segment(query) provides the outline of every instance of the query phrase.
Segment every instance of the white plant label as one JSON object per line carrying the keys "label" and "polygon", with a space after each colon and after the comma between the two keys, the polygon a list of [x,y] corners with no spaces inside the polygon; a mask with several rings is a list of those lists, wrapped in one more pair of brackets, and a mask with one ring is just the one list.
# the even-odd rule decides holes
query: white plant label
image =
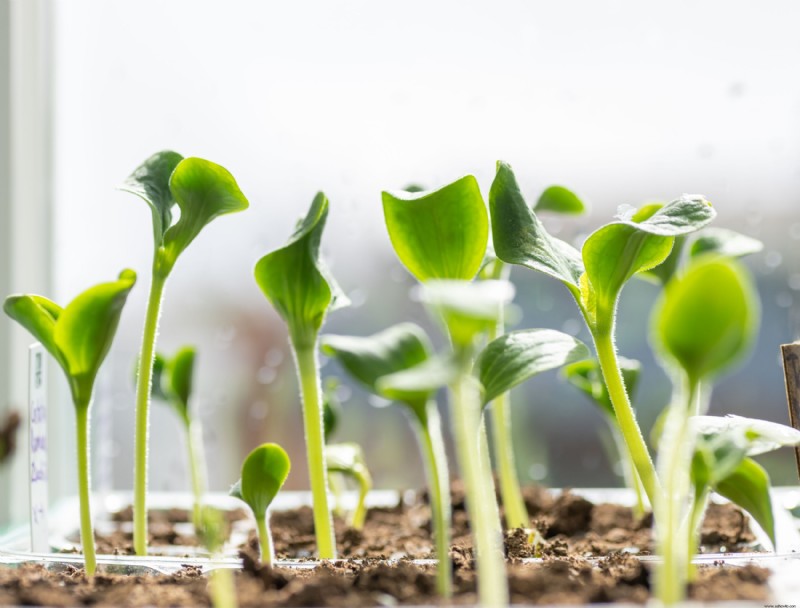
{"label": "white plant label", "polygon": [[46,366],[45,351],[41,344],[37,343],[29,347],[29,422],[30,512],[31,550],[37,553],[46,553],[50,551],[48,535],[48,475]]}

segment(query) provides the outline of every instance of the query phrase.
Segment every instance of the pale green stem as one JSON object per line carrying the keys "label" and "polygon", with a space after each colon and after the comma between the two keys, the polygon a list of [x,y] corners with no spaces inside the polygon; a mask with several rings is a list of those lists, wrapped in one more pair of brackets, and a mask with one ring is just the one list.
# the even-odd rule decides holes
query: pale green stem
{"label": "pale green stem", "polygon": [[372,486],[372,481],[368,474],[366,475],[358,475],[357,478],[359,486],[359,495],[358,502],[354,511],[353,512],[351,522],[351,527],[357,530],[362,530],[366,519],[367,511],[366,502],[367,496]]}
{"label": "pale green stem", "polygon": [[627,394],[613,343],[612,334],[608,332],[593,332],[594,343],[605,382],[616,416],[616,420],[627,447],[628,452],[638,474],[651,505],[654,505],[662,491],[658,477],[643,436]]}
{"label": "pale green stem", "polygon": [[211,571],[210,590],[211,599],[214,608],[237,608],[238,605],[232,569],[223,567]]}
{"label": "pale green stem", "polygon": [[623,476],[626,486],[634,491],[636,499],[636,503],[634,507],[634,516],[641,517],[645,511],[645,506],[644,493],[641,482],[630,454],[618,427],[616,421],[613,417],[608,416],[608,421],[614,443],[622,470]]}
{"label": "pale green stem", "polygon": [[517,474],[513,448],[510,403],[510,394],[506,392],[494,400],[488,407],[492,420],[492,429],[494,449],[494,453],[507,528],[530,528],[530,520],[521,490]]}
{"label": "pale green stem", "polygon": [[450,531],[452,516],[448,466],[439,413],[435,401],[431,400],[426,404],[425,421],[415,417],[416,434],[421,448],[426,471],[432,518],[432,527],[438,560],[437,571],[437,590],[440,596],[447,598],[452,597],[452,562],[449,555],[450,545]]}
{"label": "pale green stem", "polygon": [[664,482],[664,493],[654,505],[656,520],[655,524],[658,548],[662,561],[656,571],[655,586],[655,595],[665,606],[677,604],[685,599],[689,573],[689,535],[685,527],[689,497],[691,490],[690,468],[693,445],[688,433],[688,424],[698,392],[698,383],[690,380],[687,384],[686,400],[677,399],[672,402],[668,413],[659,453],[659,472]]}
{"label": "pale green stem", "polygon": [[261,553],[261,559],[262,563],[272,567],[275,559],[271,533],[267,522],[268,514],[260,518],[256,518],[257,529]]}
{"label": "pale green stem", "polygon": [[486,421],[481,410],[480,417],[479,442],[481,463],[483,471],[482,475],[487,484],[487,492],[490,486],[491,493],[486,495],[489,497],[487,507],[492,510],[492,522],[496,522],[496,528],[495,532],[502,538],[503,534],[502,520],[500,514],[500,510],[492,466],[488,437]]}
{"label": "pale green stem", "polygon": [[194,511],[193,520],[197,530],[201,524],[201,510],[203,498],[207,487],[206,478],[206,464],[203,443],[202,427],[200,421],[195,419],[192,419],[187,422],[187,446],[192,487],[194,498]]}
{"label": "pale green stem", "polygon": [[167,275],[154,270],[146,312],[137,379],[134,470],[134,506],[133,511],[134,519],[133,542],[136,555],[145,555],[147,550],[147,507],[146,502],[148,467],[149,408],[156,339],[162,299]]}
{"label": "pale green stem", "polygon": [[464,484],[466,496],[466,503],[473,540],[476,564],[479,602],[485,606],[506,606],[510,600],[502,546],[502,536],[497,534],[501,522],[492,520],[496,512],[489,504],[494,498],[491,479],[486,479],[480,451],[481,400],[477,381],[469,372],[469,366],[462,365],[462,370],[450,389],[452,420],[459,466]]}
{"label": "pale green stem", "polygon": [[316,339],[313,344],[299,348],[293,345],[301,388],[308,464],[313,503],[313,513],[318,555],[319,559],[336,559],[335,539],[331,512],[329,506],[326,459],[324,449],[323,411],[316,343]]}
{"label": "pale green stem", "polygon": [[698,552],[699,548],[703,518],[708,502],[710,491],[706,486],[699,496],[694,497],[688,528],[689,542],[688,558],[689,562],[688,577],[689,582],[694,580],[696,573],[696,569],[691,561]]}
{"label": "pale green stem", "polygon": [[78,464],[78,474],[80,513],[81,540],[84,557],[86,574],[93,577],[96,569],[96,555],[91,513],[91,496],[89,446],[89,406],[78,405],[76,409],[76,417]]}

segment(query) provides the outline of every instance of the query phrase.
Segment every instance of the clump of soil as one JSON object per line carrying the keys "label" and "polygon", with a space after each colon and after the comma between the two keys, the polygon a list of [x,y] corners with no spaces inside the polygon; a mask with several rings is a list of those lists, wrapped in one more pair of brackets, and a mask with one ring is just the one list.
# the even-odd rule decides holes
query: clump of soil
{"label": "clump of soil", "polygon": [[[366,560],[361,564],[325,564],[313,570],[264,567],[251,556],[244,556],[244,568],[234,575],[239,606],[282,606],[357,607],[393,605],[436,605],[444,603],[435,593],[434,573],[431,568],[403,561],[389,563]],[[208,579],[195,568],[187,567],[173,575],[124,575],[100,573],[90,580],[78,569],[68,567],[58,571],[48,571],[43,566],[29,564],[16,569],[0,569],[0,605],[79,606],[210,606]],[[537,564],[511,563],[508,568],[511,601],[520,604],[575,604],[615,602],[644,603],[649,598],[650,572],[644,565],[632,556],[615,555],[593,564],[582,558],[553,558]],[[733,567],[721,563],[699,568],[697,582],[690,587],[690,598],[697,600],[741,600],[762,601],[768,599],[765,584],[769,571],[755,566]],[[455,573],[455,597],[450,604],[471,605],[477,601],[474,570],[460,567]]]}

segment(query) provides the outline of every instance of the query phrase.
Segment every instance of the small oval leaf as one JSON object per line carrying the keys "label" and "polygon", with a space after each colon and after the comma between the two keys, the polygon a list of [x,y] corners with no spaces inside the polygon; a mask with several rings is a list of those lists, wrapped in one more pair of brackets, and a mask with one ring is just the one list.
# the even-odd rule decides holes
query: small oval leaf
{"label": "small oval leaf", "polygon": [[[367,337],[328,335],[321,337],[322,352],[337,359],[346,371],[372,392],[388,398],[386,394],[378,390],[377,382],[381,377],[413,367],[427,360],[430,356],[432,349],[428,337],[422,329],[413,323],[402,323]],[[405,394],[394,392],[395,397],[402,395],[401,401],[409,405],[423,408],[431,393],[427,391],[413,392]]]}
{"label": "small oval leaf", "polygon": [[486,404],[519,384],[540,373],[586,358],[589,354],[589,350],[582,342],[571,336],[558,331],[546,329],[531,329],[512,332],[500,337],[488,344],[478,357],[475,366],[484,389],[483,399]]}
{"label": "small oval leaf", "polygon": [[488,215],[476,178],[468,175],[435,191],[410,192],[406,191],[382,192],[382,198],[385,221],[394,250],[402,263],[421,282],[433,279],[472,279],[480,268],[486,249],[489,231]]}
{"label": "small oval leaf", "polygon": [[666,287],[653,315],[653,337],[658,351],[685,370],[691,379],[697,381],[720,374],[745,356],[753,343],[758,326],[759,306],[757,294],[750,278],[743,267],[733,260],[724,257],[696,261],[690,265],[684,275],[673,279]]}
{"label": "small oval leaf", "polygon": [[711,227],[704,230],[694,239],[690,248],[690,255],[694,257],[708,253],[730,257],[742,257],[762,251],[764,246],[761,241],[728,229]]}
{"label": "small oval leaf", "polygon": [[267,510],[286,480],[290,470],[290,461],[288,455],[282,447],[274,443],[266,443],[256,448],[248,455],[243,464],[240,482],[231,489],[231,493],[237,491],[241,498],[252,510],[256,519],[264,519]]}
{"label": "small oval leaf", "polygon": [[489,202],[492,224],[492,234],[494,247],[498,258],[506,263],[522,265],[562,281],[576,296],[579,289],[579,280],[584,271],[583,264],[580,253],[567,243],[549,235],[523,197],[511,167],[506,163],[498,161],[496,175],[490,190]]}
{"label": "small oval leaf", "polygon": [[746,457],[731,474],[713,486],[715,491],[746,511],[753,517],[769,537],[774,547],[776,542],[774,520],[770,492],[770,480],[766,471],[756,461]]}
{"label": "small oval leaf", "polygon": [[171,193],[180,209],[180,217],[176,223],[165,230],[163,241],[167,267],[171,267],[177,258],[197,236],[205,226],[219,216],[248,209],[249,204],[233,176],[227,169],[210,161],[192,157],[181,160],[170,175],[169,188]]}
{"label": "small oval leaf", "polygon": [[193,385],[194,369],[196,357],[196,350],[192,347],[187,346],[180,349],[175,355],[169,363],[166,378],[168,382],[167,389],[168,394],[175,403],[176,407],[184,412],[184,415],[188,422],[190,415],[190,410],[189,406]]}
{"label": "small oval leaf", "polygon": [[310,346],[314,344],[319,330],[328,311],[347,305],[348,301],[320,258],[319,251],[320,241],[327,217],[329,202],[323,193],[318,193],[314,199],[308,213],[285,246],[262,257],[255,267],[255,280],[267,298],[287,324],[295,347]]}
{"label": "small oval leaf", "polygon": [[556,185],[546,188],[540,196],[534,208],[536,212],[549,211],[564,214],[576,215],[583,214],[586,210],[584,203],[575,193],[563,186]]}
{"label": "small oval leaf", "polygon": [[58,347],[55,342],[54,335],[55,325],[62,311],[61,307],[45,297],[36,295],[12,295],[7,297],[4,303],[4,311],[8,316],[16,321],[31,333],[35,339],[39,341],[66,371],[67,366]]}

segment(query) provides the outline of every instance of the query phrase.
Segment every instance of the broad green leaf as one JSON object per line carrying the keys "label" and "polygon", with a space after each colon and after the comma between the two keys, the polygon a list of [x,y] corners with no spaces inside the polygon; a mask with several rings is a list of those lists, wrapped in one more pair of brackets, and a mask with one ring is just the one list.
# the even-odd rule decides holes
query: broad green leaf
{"label": "broad green leaf", "polygon": [[472,279],[480,268],[486,249],[489,232],[488,214],[476,179],[469,175],[434,191],[413,192],[403,191],[382,193],[382,198],[385,221],[393,247],[399,259],[418,280],[423,282],[432,279]]}
{"label": "broad green leaf", "polygon": [[478,357],[475,366],[478,372],[478,377],[484,389],[483,398],[486,404],[519,384],[540,373],[586,358],[589,354],[587,347],[574,337],[555,330],[545,329],[532,329],[512,332],[496,339],[487,345]]}
{"label": "broad green leaf", "polygon": [[65,307],[59,317],[54,329],[54,341],[62,356],[70,382],[76,406],[88,407],[97,373],[111,346],[127,296],[136,282],[136,273],[131,270],[123,270],[116,281],[97,285],[83,292]]}
{"label": "broad green leaf", "polygon": [[776,450],[780,448],[800,445],[800,431],[786,425],[757,419],[730,415],[728,416],[693,416],[690,420],[690,430],[700,436],[725,436],[730,437],[730,441],[740,444],[747,455],[752,456]]}
{"label": "broad green leaf", "polygon": [[188,421],[190,417],[190,413],[189,404],[193,386],[194,369],[196,356],[196,350],[192,347],[183,347],[176,354],[169,363],[166,378],[168,382],[167,393],[178,409],[183,412],[184,418]]}
{"label": "broad green leaf", "polygon": [[[415,366],[425,361],[431,356],[432,348],[425,332],[413,323],[402,323],[367,337],[328,335],[322,337],[322,352],[337,359],[346,371],[372,392],[388,398],[386,394],[379,391],[377,384],[380,378]],[[401,401],[413,407],[423,409],[431,394],[430,391],[414,391],[402,395]],[[395,399],[400,393],[393,393]]]}
{"label": "broad green leaf", "polygon": [[267,510],[286,480],[290,470],[290,461],[288,455],[282,447],[274,443],[266,443],[254,449],[246,458],[242,467],[241,478],[230,491],[231,495],[241,499],[251,508],[256,519],[264,519]]}
{"label": "broad green leaf", "polygon": [[741,257],[762,251],[764,246],[761,241],[728,229],[710,227],[698,234],[691,245],[689,253],[693,257],[708,253],[730,257]]}
{"label": "broad green leaf", "polygon": [[687,234],[704,226],[714,218],[715,212],[708,202],[701,197],[686,195],[665,205],[649,204],[637,210],[632,208],[622,212],[615,222],[602,227],[593,233],[583,245],[582,256],[591,289],[591,298],[587,300],[584,293],[582,300],[583,307],[596,309],[595,330],[610,331],[619,294],[623,286],[634,274],[653,268],[664,261],[672,250],[673,237]]}
{"label": "broad green leaf", "polygon": [[457,376],[459,372],[458,366],[452,358],[439,356],[433,356],[416,366],[397,372],[380,377],[376,383],[376,390],[386,398],[407,403],[417,395],[422,394],[432,394],[442,387],[449,385]]}
{"label": "broad green leaf", "polygon": [[653,315],[654,337],[658,351],[678,365],[695,381],[715,376],[729,368],[747,354],[755,337],[759,321],[759,306],[757,294],[750,278],[743,267],[733,260],[717,257],[693,262],[687,269],[684,275],[673,279],[666,287]]}
{"label": "broad green leaf", "polygon": [[640,272],[637,276],[643,279],[650,279],[662,286],[667,284],[671,278],[679,272],[688,236],[682,235],[674,238],[674,244],[670,253],[662,263],[648,270]]}
{"label": "broad green leaf", "polygon": [[329,204],[324,194],[318,193],[314,199],[307,215],[285,246],[262,257],[255,267],[255,279],[264,294],[287,324],[295,347],[310,347],[315,343],[318,332],[328,311],[347,305],[348,301],[337,284],[330,275],[319,254],[320,239],[325,225]]}
{"label": "broad green leaf", "polygon": [[[594,358],[590,358],[567,365],[563,370],[563,374],[567,381],[585,394],[599,406],[604,413],[612,418],[616,417],[610,397],[605,384],[598,360]],[[635,393],[641,370],[641,365],[639,361],[619,356],[618,361],[628,395],[632,398]]]}
{"label": "broad green leaf", "polygon": [[567,243],[549,235],[523,197],[511,167],[500,160],[497,164],[497,173],[490,190],[489,203],[492,222],[492,234],[494,247],[498,258],[507,263],[521,265],[546,274],[563,282],[577,298],[580,278],[584,271],[580,253]]}
{"label": "broad green leaf", "polygon": [[503,280],[486,280],[475,283],[455,280],[437,280],[426,283],[416,290],[419,298],[445,325],[454,344],[460,346],[470,345],[476,336],[495,326],[500,312],[513,299],[514,287],[510,282]]}
{"label": "broad green leaf", "polygon": [[200,158],[185,158],[176,166],[169,180],[169,189],[180,210],[180,216],[177,222],[165,231],[163,241],[167,268],[171,268],[180,253],[185,250],[207,224],[222,215],[247,209],[249,204],[230,172],[222,166]]}
{"label": "broad green leaf", "polygon": [[769,537],[774,546],[776,541],[774,519],[770,494],[770,480],[766,471],[752,459],[746,458],[739,465],[734,472],[714,485],[715,491],[746,511],[754,518]]}
{"label": "broad green leaf", "polygon": [[585,212],[586,208],[582,200],[572,191],[562,186],[555,185],[546,188],[540,196],[534,208],[536,212],[547,211],[564,214],[578,215]]}
{"label": "broad green leaf", "polygon": [[160,247],[163,243],[164,234],[172,222],[172,208],[176,201],[169,187],[170,178],[177,165],[184,159],[181,155],[172,151],[166,150],[154,154],[142,163],[127,179],[121,187],[122,190],[138,196],[150,206],[152,215],[154,242],[156,248]]}
{"label": "broad green leaf", "polygon": [[66,363],[63,359],[62,355],[54,340],[55,325],[62,312],[61,307],[45,297],[36,295],[12,295],[7,297],[4,303],[4,310],[7,315],[19,323],[33,335],[59,363],[66,370]]}

